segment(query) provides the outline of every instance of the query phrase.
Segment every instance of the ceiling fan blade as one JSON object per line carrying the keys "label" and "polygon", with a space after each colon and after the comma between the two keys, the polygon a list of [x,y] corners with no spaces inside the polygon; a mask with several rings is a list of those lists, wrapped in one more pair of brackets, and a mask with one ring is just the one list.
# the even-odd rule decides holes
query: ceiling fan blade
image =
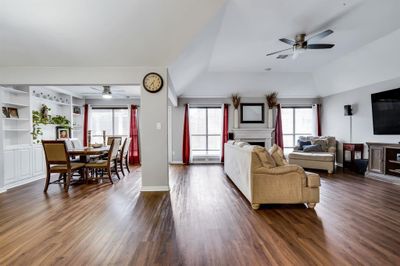
{"label": "ceiling fan blade", "polygon": [[315,35],[311,37],[306,40],[307,42],[309,41],[313,41],[311,42],[317,41],[328,36],[329,35],[333,33],[333,30],[327,29],[329,30],[326,30]]}
{"label": "ceiling fan blade", "polygon": [[282,54],[284,55],[280,55],[275,58],[279,59],[285,59],[289,56],[291,55],[289,54]]}
{"label": "ceiling fan blade", "polygon": [[327,49],[331,48],[335,46],[334,44],[308,44],[307,47],[307,49]]}
{"label": "ceiling fan blade", "polygon": [[295,41],[285,38],[278,39],[280,40],[280,41],[290,45],[294,45],[295,43]]}
{"label": "ceiling fan blade", "polygon": [[270,56],[278,53],[282,53],[281,52],[293,49],[294,48],[288,48],[286,49],[285,49],[271,53],[270,53],[265,56]]}

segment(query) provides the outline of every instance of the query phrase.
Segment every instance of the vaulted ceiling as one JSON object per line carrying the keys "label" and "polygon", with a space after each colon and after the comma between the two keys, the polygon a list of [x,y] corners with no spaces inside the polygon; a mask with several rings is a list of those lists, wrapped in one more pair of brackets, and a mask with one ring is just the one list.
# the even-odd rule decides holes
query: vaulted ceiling
{"label": "vaulted ceiling", "polygon": [[[395,32],[400,28],[398,16],[400,1],[396,0],[379,1],[371,0],[288,0],[284,1],[274,0],[256,0],[250,1],[232,0],[227,2],[223,8],[170,68],[170,74],[178,94],[186,96],[227,96],[235,92],[248,96],[260,96],[271,90],[277,90],[281,97],[319,97],[361,86],[362,80],[352,81],[346,86],[336,87],[332,85],[355,69],[348,69],[347,74],[339,69],[348,67],[349,61],[358,66],[361,70],[371,64],[378,66],[384,73],[386,68],[399,69],[397,64],[388,66],[383,58],[389,57],[399,59],[399,54],[390,48],[400,41]],[[290,57],[284,60],[276,59],[276,56],[266,57],[267,53],[291,47],[277,39],[282,38],[294,39],[296,34],[304,33],[312,35],[330,28],[335,32],[318,43],[334,43],[335,47],[328,50],[309,50],[294,60]],[[363,51],[365,59],[354,54]],[[375,42],[376,51],[367,46]],[[344,83],[348,83],[351,77],[345,77]],[[390,44],[384,40],[392,36]],[[369,70],[368,75],[376,75]],[[339,70],[341,76],[335,76]],[[363,61],[362,66],[356,63]],[[373,81],[379,82],[381,77]],[[363,79],[358,75],[356,79]]]}
{"label": "vaulted ceiling", "polygon": [[[375,0],[225,0],[171,0],[167,1],[151,0],[121,0],[117,1],[97,0],[64,0],[60,1],[2,0],[0,4],[0,67],[36,67],[167,66],[169,70],[171,85],[179,96],[201,97],[228,96],[233,93],[239,93],[245,96],[263,96],[267,91],[276,90],[283,97],[319,97],[399,77],[400,61],[397,45],[400,41],[400,21],[398,17],[400,1],[396,0],[379,1]],[[331,29],[335,32],[319,43],[335,43],[334,49],[308,51],[294,60],[290,58],[279,60],[274,56],[266,57],[266,53],[289,47],[277,39],[284,38],[292,39],[299,33],[315,34],[326,29]]]}

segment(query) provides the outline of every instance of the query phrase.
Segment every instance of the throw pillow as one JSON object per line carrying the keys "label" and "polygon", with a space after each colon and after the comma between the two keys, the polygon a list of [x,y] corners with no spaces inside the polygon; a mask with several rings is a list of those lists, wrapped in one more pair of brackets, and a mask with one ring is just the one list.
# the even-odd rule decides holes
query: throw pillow
{"label": "throw pillow", "polygon": [[323,152],[327,152],[328,150],[328,139],[324,138],[315,138],[317,139],[313,139],[311,142],[312,145],[320,145],[322,149]]}
{"label": "throw pillow", "polygon": [[255,151],[259,158],[263,166],[269,169],[270,168],[276,167],[276,164],[274,160],[268,152],[269,151],[263,150],[255,150]]}
{"label": "throw pillow", "polygon": [[303,148],[303,152],[322,152],[323,150],[321,146],[322,145],[317,144],[313,144],[315,145],[305,145]]}
{"label": "throw pillow", "polygon": [[284,154],[281,148],[275,144],[270,148],[269,152],[272,157],[274,160],[277,166],[283,166],[288,164],[284,156]]}
{"label": "throw pillow", "polygon": [[306,145],[310,145],[312,144],[311,141],[307,141],[301,140],[299,138],[298,142],[298,146],[299,148],[297,149],[302,150],[304,149],[302,148]]}

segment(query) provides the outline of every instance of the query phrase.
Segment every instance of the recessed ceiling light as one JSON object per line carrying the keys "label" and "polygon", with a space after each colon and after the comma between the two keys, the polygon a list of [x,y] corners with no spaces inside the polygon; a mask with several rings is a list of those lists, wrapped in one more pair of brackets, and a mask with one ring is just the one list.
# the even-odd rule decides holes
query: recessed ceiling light
{"label": "recessed ceiling light", "polygon": [[263,70],[267,71],[271,71],[273,69],[271,68],[266,68]]}

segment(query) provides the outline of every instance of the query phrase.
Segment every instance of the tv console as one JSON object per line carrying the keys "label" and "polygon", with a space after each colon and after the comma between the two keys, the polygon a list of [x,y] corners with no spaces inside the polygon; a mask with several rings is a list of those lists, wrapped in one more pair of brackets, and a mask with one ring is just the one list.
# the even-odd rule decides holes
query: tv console
{"label": "tv console", "polygon": [[390,143],[377,143],[367,142],[369,154],[369,159],[367,172],[365,174],[366,177],[376,178],[393,183],[400,184],[400,144]]}

